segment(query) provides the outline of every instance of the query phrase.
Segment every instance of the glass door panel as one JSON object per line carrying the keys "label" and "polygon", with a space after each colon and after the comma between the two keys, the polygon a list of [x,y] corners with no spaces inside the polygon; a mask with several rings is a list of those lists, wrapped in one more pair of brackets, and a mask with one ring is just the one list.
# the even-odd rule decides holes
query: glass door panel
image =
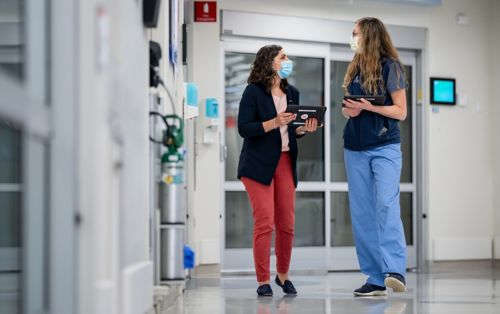
{"label": "glass door panel", "polygon": [[[47,263],[46,255],[48,251],[46,246],[44,212],[46,204],[44,196],[48,181],[38,173],[45,173],[44,167],[48,156],[44,147],[48,142],[49,117],[50,113],[47,109],[50,76],[48,69],[51,63],[47,55],[50,51],[47,31],[49,27],[48,13],[50,1],[42,0],[13,0],[0,2],[0,176],[0,314],[37,313],[47,312]],[[31,116],[20,116],[18,108],[22,104]]]}
{"label": "glass door panel", "polygon": [[354,247],[354,242],[352,232],[352,226],[350,213],[349,209],[349,205],[348,194],[345,192],[331,192],[331,234],[330,241],[332,247]]}
{"label": "glass door panel", "polygon": [[[225,181],[237,181],[237,166],[243,140],[238,134],[237,123],[239,104],[243,92],[245,88],[255,54],[226,52],[225,57],[225,143],[227,150],[227,157],[225,163]],[[324,105],[324,59],[318,58],[295,57],[289,56],[294,62],[294,72],[289,82],[300,90],[300,102],[304,105]],[[297,169],[299,181],[324,181],[324,128],[299,140],[299,145],[308,149],[299,150]]]}
{"label": "glass door panel", "polygon": [[24,58],[22,40],[22,32],[23,28],[22,17],[23,1],[19,0],[12,0],[10,1],[0,1],[0,72],[8,76],[17,80],[22,80],[24,77],[23,68]]}
{"label": "glass door panel", "polygon": [[[324,59],[320,58],[300,57],[289,56],[294,63],[294,72],[288,82],[299,89],[300,95],[300,105],[324,106]],[[325,166],[324,155],[324,128],[320,128],[316,133],[309,134],[298,140],[299,152],[297,163],[298,181],[324,181],[325,177],[324,172]]]}
{"label": "glass door panel", "polygon": [[[295,230],[294,247],[312,247],[325,245],[324,210],[324,194],[320,192],[297,192],[296,198],[295,219]],[[231,249],[252,248],[252,233],[253,225],[252,210],[246,191],[227,191],[225,200],[226,202],[225,238],[226,248]]]}
{"label": "glass door panel", "polygon": [[[354,246],[354,243],[352,231],[352,226],[349,208],[348,194],[344,192],[332,192],[331,195],[331,247],[345,247]],[[413,245],[413,204],[412,193],[408,192],[401,192],[400,197],[401,217],[405,234],[406,244],[409,246]]]}
{"label": "glass door panel", "polygon": [[[350,62],[338,61],[331,61],[331,79],[330,83],[331,95],[331,104],[330,108],[331,124],[331,177],[333,182],[346,182],[345,167],[343,157],[343,128],[346,123],[341,111],[344,92],[342,87],[344,75]],[[411,66],[405,65],[405,78],[408,83],[407,96],[407,113],[408,118],[404,121],[400,122],[401,138],[401,147],[403,154],[403,163],[401,175],[401,183],[412,183],[413,147],[412,143],[413,125],[412,116],[413,112],[412,107],[412,96],[413,92],[411,83],[412,77],[412,70]]]}
{"label": "glass door panel", "polygon": [[400,122],[401,140],[401,148],[403,156],[403,160],[402,167],[400,183],[411,183],[413,179],[412,171],[413,169],[413,117],[412,95],[413,93],[412,78],[412,67],[408,65],[404,65],[405,77],[406,82],[408,82],[406,93],[407,99],[407,117],[404,121]]}
{"label": "glass door panel", "polygon": [[414,223],[413,219],[414,215],[413,200],[413,193],[409,192],[401,192],[400,197],[401,215],[406,241],[407,246],[411,246],[414,245],[414,229],[413,227]]}
{"label": "glass door panel", "polygon": [[251,64],[255,58],[255,54],[241,53],[226,52],[225,57],[225,134],[225,144],[227,148],[227,156],[225,162],[225,181],[237,181],[237,175],[238,160],[243,141],[238,132],[237,123],[240,99],[247,84],[247,80],[250,74]]}
{"label": "glass door panel", "polygon": [[343,131],[346,120],[342,113],[342,103],[344,92],[342,86],[345,73],[346,73],[349,62],[341,61],[331,61],[331,71],[330,84],[331,102],[329,110],[331,122],[330,128],[331,138],[331,172],[331,180],[334,182],[345,182],[347,181],[344,162],[343,139]]}
{"label": "glass door panel", "polygon": [[[250,270],[254,267],[251,257],[253,220],[251,207],[246,193],[243,186],[237,179],[237,166],[243,140],[238,134],[237,123],[239,105],[243,91],[247,85],[247,81],[255,53],[228,51],[224,51],[224,60],[225,72],[224,80],[225,88],[225,122],[224,139],[227,153],[224,167],[225,171],[224,178],[224,201],[224,269],[241,269]],[[301,191],[300,186],[296,194],[294,256],[295,267],[306,269],[312,264],[309,260],[313,258],[317,265],[311,265],[315,269],[326,269],[326,241],[325,154],[325,128],[321,128],[318,132],[306,136],[298,140],[299,152],[297,167],[299,181],[312,183],[316,188]],[[325,102],[325,57],[308,57],[303,55],[295,56],[288,50],[289,57],[294,63],[294,72],[288,81],[300,91],[300,104],[304,105],[323,106]]]}
{"label": "glass door panel", "polygon": [[[19,248],[21,245],[21,223],[20,192],[0,192],[0,248]],[[13,270],[19,270],[19,265],[14,265]],[[3,269],[9,268],[4,265]]]}
{"label": "glass door panel", "polygon": [[[6,121],[0,117],[0,313],[10,314],[21,313],[21,295],[20,282],[22,273],[20,255],[22,244],[22,235],[21,178],[21,132],[12,126],[10,122]],[[23,1],[14,0],[12,1],[0,1],[0,75],[19,81],[24,80],[24,60],[22,36],[23,24]]]}
{"label": "glass door panel", "polygon": [[225,191],[225,246],[227,249],[246,248],[252,248],[252,235],[253,221],[252,210],[246,191]]}
{"label": "glass door panel", "polygon": [[325,227],[324,229],[325,213],[324,211],[325,205],[324,193],[320,192],[297,192],[296,197],[295,220],[295,228],[294,247],[321,247],[325,245]]}
{"label": "glass door panel", "polygon": [[0,121],[0,228],[0,313],[19,313],[20,309],[20,280],[22,272],[21,266],[20,253],[22,245],[22,218],[21,195],[21,132],[13,128],[7,123]]}

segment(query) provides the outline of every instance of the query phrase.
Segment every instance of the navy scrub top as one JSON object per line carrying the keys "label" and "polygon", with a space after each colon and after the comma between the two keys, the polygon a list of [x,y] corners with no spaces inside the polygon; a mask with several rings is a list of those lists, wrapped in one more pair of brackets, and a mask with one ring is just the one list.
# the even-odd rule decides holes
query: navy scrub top
{"label": "navy scrub top", "polygon": [[[364,109],[358,116],[348,119],[347,123],[344,129],[344,148],[357,151],[368,150],[391,144],[400,143],[400,137],[399,120],[390,118],[384,116]],[[385,91],[379,88],[379,95],[385,95],[384,105],[388,106],[393,105],[392,96],[389,94],[395,91],[406,87],[405,77],[401,66],[394,60],[387,58],[381,59],[382,74],[385,84]],[[348,88],[349,95],[367,95],[361,84],[362,79],[359,72],[353,78]]]}

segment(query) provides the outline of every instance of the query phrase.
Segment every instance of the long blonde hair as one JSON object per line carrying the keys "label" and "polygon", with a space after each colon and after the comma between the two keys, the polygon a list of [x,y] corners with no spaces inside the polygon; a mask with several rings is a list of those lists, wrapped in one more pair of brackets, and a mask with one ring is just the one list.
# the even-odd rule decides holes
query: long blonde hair
{"label": "long blonde hair", "polygon": [[[385,93],[385,86],[382,74],[381,58],[386,57],[395,61],[403,72],[403,68],[399,55],[393,44],[389,34],[384,24],[379,19],[372,17],[364,17],[355,22],[360,27],[361,37],[359,43],[359,47],[353,59],[349,65],[342,86],[347,94],[348,88],[354,76],[359,70],[362,80],[361,84],[364,90],[370,94],[378,94],[380,89]],[[400,72],[398,70],[398,81]]]}

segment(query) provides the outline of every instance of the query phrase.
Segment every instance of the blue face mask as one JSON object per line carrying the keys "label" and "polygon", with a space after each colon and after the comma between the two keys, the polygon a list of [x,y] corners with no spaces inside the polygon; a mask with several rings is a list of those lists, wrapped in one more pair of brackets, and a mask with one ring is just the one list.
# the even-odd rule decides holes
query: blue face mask
{"label": "blue face mask", "polygon": [[289,60],[285,60],[281,62],[281,68],[278,72],[278,74],[282,79],[286,78],[290,76],[293,70],[293,62]]}

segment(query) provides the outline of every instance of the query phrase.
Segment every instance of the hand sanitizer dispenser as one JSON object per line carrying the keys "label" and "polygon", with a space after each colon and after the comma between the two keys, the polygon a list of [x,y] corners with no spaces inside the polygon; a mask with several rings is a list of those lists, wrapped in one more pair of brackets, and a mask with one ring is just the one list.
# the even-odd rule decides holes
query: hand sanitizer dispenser
{"label": "hand sanitizer dispenser", "polygon": [[203,144],[209,144],[216,143],[218,139],[218,128],[219,108],[217,100],[214,98],[206,98],[202,105],[202,114],[200,117],[201,126],[203,134]]}

